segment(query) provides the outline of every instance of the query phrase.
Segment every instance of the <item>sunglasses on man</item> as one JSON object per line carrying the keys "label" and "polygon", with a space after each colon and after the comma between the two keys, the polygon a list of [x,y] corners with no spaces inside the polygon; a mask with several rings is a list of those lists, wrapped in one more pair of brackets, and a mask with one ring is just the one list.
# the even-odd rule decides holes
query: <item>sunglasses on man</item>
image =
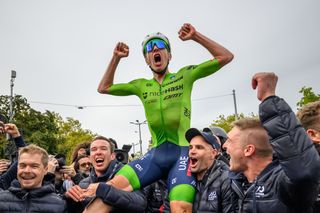
{"label": "sunglasses on man", "polygon": [[149,41],[148,41],[145,46],[144,48],[144,52],[147,53],[151,52],[153,50],[154,46],[157,46],[158,49],[164,49],[164,48],[168,49],[168,47],[165,41],[164,41],[160,39],[153,39]]}

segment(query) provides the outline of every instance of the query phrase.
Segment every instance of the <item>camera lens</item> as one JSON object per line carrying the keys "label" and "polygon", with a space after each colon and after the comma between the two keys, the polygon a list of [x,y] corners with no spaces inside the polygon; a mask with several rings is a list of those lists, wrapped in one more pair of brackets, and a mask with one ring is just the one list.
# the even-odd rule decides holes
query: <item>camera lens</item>
{"label": "camera lens", "polygon": [[125,159],[125,157],[123,153],[118,153],[116,154],[116,158],[119,162],[123,162]]}

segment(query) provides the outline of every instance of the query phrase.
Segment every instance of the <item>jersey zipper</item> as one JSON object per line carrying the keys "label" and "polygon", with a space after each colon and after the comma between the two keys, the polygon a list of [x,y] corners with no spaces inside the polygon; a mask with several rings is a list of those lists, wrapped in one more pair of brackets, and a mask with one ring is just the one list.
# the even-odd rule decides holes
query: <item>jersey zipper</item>
{"label": "jersey zipper", "polygon": [[159,99],[160,107],[160,115],[162,123],[164,134],[165,139],[167,142],[168,138],[167,140],[167,135],[166,131],[164,118],[163,113],[163,102],[162,97],[163,99],[162,92],[162,87],[163,81],[162,84],[157,83],[159,84],[159,91],[160,89],[159,94],[160,92],[159,96],[160,100]]}

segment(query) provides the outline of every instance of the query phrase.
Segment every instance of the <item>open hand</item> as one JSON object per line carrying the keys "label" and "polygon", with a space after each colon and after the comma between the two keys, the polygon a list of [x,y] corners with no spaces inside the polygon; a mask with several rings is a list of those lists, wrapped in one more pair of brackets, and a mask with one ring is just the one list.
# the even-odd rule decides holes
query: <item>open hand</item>
{"label": "open hand", "polygon": [[83,200],[84,200],[85,196],[84,198],[83,194],[86,189],[82,189],[79,185],[76,185],[72,187],[65,193],[65,196],[72,199],[77,202],[79,202]]}
{"label": "open hand", "polygon": [[99,185],[99,183],[92,183],[94,184],[90,184],[88,188],[86,190],[83,195],[85,197],[92,197],[96,196],[96,192]]}

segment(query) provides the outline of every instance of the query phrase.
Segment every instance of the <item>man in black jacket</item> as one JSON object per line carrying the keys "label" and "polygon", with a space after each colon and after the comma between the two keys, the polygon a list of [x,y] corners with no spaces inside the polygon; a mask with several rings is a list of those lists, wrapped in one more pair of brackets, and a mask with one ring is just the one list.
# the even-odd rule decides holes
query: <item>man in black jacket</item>
{"label": "man in black jacket", "polygon": [[[142,191],[130,192],[120,190],[104,183],[113,178],[116,173],[123,165],[123,164],[115,159],[114,144],[109,139],[102,136],[98,136],[91,142],[90,149],[90,158],[93,168],[93,169],[88,177],[80,181],[79,185],[73,186],[70,190],[66,192],[66,197],[71,199],[77,203],[75,203],[68,200],[68,206],[69,212],[82,212],[90,201],[91,203],[93,195],[97,197],[99,201],[112,206],[116,212],[144,212],[146,205],[146,199]],[[97,212],[101,210],[100,208]]]}
{"label": "man in black jacket", "polygon": [[196,196],[193,205],[193,213],[199,212],[231,212],[232,206],[232,192],[230,184],[230,180],[228,177],[228,166],[223,162],[216,159],[216,158],[219,153],[220,145],[219,138],[207,131],[200,131],[194,128],[190,128],[185,134],[186,140],[190,143],[189,148],[190,170],[196,177],[197,182],[196,187]]}
{"label": "man in black jacket", "polygon": [[66,212],[66,203],[55,193],[55,189],[53,185],[43,183],[43,179],[47,171],[48,155],[45,150],[35,145],[30,145],[19,150],[18,163],[17,180],[12,182],[11,187],[6,191],[0,193],[0,213],[19,212],[37,212],[58,213],[62,213]]}
{"label": "man in black jacket", "polygon": [[[298,111],[297,116],[302,125],[306,131],[308,135],[312,141],[320,156],[320,101],[314,101],[316,102],[309,103],[304,106]],[[317,199],[313,206],[313,212],[315,213],[319,213],[320,211],[320,191],[319,191]],[[320,184],[319,187],[320,189]]]}
{"label": "man in black jacket", "polygon": [[[232,187],[238,198],[238,204],[239,212],[312,212],[312,204],[317,194],[317,187],[320,174],[320,159],[318,154],[307,135],[305,131],[298,122],[295,115],[287,103],[282,99],[274,95],[277,81],[277,76],[273,73],[256,73],[252,79],[252,87],[257,90],[257,96],[261,103],[259,107],[259,113],[260,121],[256,119],[242,119],[234,122],[234,126],[228,134],[228,139],[224,145],[230,157],[230,170],[235,173],[232,177]],[[272,158],[274,151],[275,159]]]}

